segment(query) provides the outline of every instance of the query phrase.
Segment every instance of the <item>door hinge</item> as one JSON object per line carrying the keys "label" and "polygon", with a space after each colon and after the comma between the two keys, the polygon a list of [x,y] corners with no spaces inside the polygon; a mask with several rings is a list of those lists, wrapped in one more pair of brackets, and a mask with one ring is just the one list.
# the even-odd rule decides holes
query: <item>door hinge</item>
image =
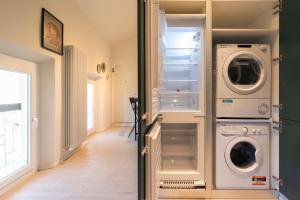
{"label": "door hinge", "polygon": [[149,117],[149,113],[144,113],[142,116],[142,120],[147,120]]}
{"label": "door hinge", "polygon": [[163,114],[158,114],[157,119],[160,121],[164,120],[163,119]]}
{"label": "door hinge", "polygon": [[283,59],[283,55],[281,54],[280,53],[279,57],[273,58],[272,61],[275,62],[279,62],[277,61],[281,62]]}
{"label": "door hinge", "polygon": [[283,108],[283,104],[279,104],[277,105],[273,105],[272,104],[273,108],[278,108],[280,110],[284,109]]}
{"label": "door hinge", "polygon": [[149,151],[149,147],[147,146],[145,146],[142,151],[141,154],[143,158],[145,155],[146,153],[147,155]]}
{"label": "door hinge", "polygon": [[279,186],[281,186],[282,188],[283,184],[283,179],[279,178],[275,176],[272,176],[273,179],[277,182],[278,182]]}
{"label": "door hinge", "polygon": [[283,12],[283,0],[279,0],[277,4],[273,7],[273,15],[275,15],[281,12]]}
{"label": "door hinge", "polygon": [[279,104],[279,110],[283,110],[283,104]]}
{"label": "door hinge", "polygon": [[282,134],[282,121],[281,120],[279,121],[273,121],[273,125],[272,126],[273,130],[275,130],[279,132],[279,134]]}

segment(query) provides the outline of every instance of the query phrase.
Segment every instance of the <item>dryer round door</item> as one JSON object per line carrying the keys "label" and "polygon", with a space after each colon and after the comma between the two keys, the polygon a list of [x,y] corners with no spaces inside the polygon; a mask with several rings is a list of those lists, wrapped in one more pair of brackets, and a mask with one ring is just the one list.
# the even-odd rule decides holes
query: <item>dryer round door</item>
{"label": "dryer round door", "polygon": [[263,160],[263,151],[261,145],[258,143],[253,139],[249,137],[240,137],[233,139],[228,145],[225,152],[225,159],[228,166],[232,171],[240,175],[246,175],[244,176],[250,175],[254,173],[259,169],[262,164]]}
{"label": "dryer round door", "polygon": [[253,93],[259,90],[265,83],[267,76],[267,69],[263,61],[260,57],[253,53],[248,51],[240,51],[231,55],[225,62],[223,66],[223,77],[229,89],[238,94],[245,95]]}

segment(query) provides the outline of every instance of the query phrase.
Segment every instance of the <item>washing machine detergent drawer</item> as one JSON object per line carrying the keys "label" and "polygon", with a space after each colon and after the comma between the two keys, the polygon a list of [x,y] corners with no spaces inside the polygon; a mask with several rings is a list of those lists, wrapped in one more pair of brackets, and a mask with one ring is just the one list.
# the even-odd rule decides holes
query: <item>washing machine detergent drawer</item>
{"label": "washing machine detergent drawer", "polygon": [[219,118],[270,118],[270,103],[271,105],[270,99],[233,99],[227,98],[229,99],[225,99],[221,98],[223,99],[217,99],[216,106],[216,117]]}

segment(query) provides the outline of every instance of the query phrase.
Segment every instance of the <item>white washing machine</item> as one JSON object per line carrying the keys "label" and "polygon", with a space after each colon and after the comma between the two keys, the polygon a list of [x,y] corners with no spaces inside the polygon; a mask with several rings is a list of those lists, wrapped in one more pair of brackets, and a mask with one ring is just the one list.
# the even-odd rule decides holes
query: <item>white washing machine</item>
{"label": "white washing machine", "polygon": [[217,118],[270,118],[271,96],[271,59],[270,46],[266,44],[248,44],[244,45],[238,44],[219,44],[216,51],[217,57],[216,63],[217,67],[216,78],[217,85],[216,86],[216,114]]}
{"label": "white washing machine", "polygon": [[245,122],[237,120],[222,119],[217,121],[216,134],[216,152],[215,171],[216,169],[215,178],[216,189],[269,189],[270,180],[269,163],[269,138],[270,122],[267,120],[252,120],[248,122]]}

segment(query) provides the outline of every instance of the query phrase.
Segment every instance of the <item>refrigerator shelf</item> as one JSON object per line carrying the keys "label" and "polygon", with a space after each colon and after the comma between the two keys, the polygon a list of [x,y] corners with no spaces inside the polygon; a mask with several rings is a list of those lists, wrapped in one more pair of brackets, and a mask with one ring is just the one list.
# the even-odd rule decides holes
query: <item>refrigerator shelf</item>
{"label": "refrigerator shelf", "polygon": [[164,80],[162,81],[169,82],[197,82],[200,80],[193,80],[189,79],[185,80],[177,80],[173,79],[175,80]]}
{"label": "refrigerator shelf", "polygon": [[175,154],[170,152],[169,153],[167,152],[163,152],[165,153],[161,153],[162,160],[167,160],[171,158],[174,159],[179,159],[194,160],[196,159],[195,156],[194,152],[187,152],[179,153]]}
{"label": "refrigerator shelf", "polygon": [[164,130],[164,134],[169,135],[185,135],[183,136],[187,135],[191,135],[195,136],[195,131],[197,131],[197,129],[182,129],[184,130],[176,129],[167,129],[169,130]]}
{"label": "refrigerator shelf", "polygon": [[190,60],[191,56],[190,54],[186,55],[167,55],[164,57],[166,61],[167,60]]}
{"label": "refrigerator shelf", "polygon": [[165,49],[169,50],[173,50],[176,49],[174,50],[178,49],[189,50],[197,50],[201,48],[198,47],[168,47]]}
{"label": "refrigerator shelf", "polygon": [[[183,144],[180,142],[173,142],[173,144],[166,142],[165,141],[162,150],[162,155],[168,156],[166,155],[173,156],[171,155],[182,156],[191,156],[195,157],[196,147],[195,149],[196,144],[194,143],[196,142],[188,144],[190,143]],[[171,142],[173,141],[168,141]]]}
{"label": "refrigerator shelf", "polygon": [[186,95],[190,94],[197,95],[199,94],[199,92],[195,92],[185,91],[178,91],[180,92],[176,91],[160,91],[159,93],[162,95]]}
{"label": "refrigerator shelf", "polygon": [[189,151],[192,149],[193,151],[193,148],[189,145],[194,145],[194,142],[196,138],[193,134],[175,134],[177,135],[171,134],[164,134],[162,140],[164,142],[166,149],[164,150],[171,150],[169,151],[176,150],[177,147],[183,151]]}
{"label": "refrigerator shelf", "polygon": [[199,63],[163,63],[163,65],[167,67],[174,66],[180,67],[191,66],[199,66]]}

